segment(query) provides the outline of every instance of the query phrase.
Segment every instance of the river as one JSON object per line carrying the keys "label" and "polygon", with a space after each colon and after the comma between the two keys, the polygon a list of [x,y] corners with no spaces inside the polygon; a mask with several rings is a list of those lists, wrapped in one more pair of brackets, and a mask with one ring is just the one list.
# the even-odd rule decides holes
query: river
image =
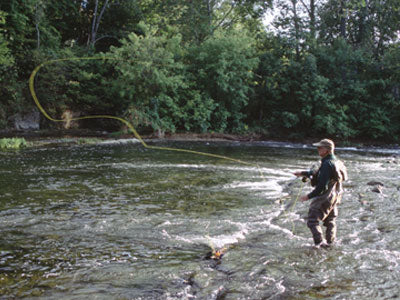
{"label": "river", "polygon": [[[339,209],[337,244],[328,249],[313,249],[311,235],[306,225],[308,203],[300,203],[297,196],[311,191],[311,187],[292,175],[293,171],[310,168],[318,159],[317,150],[301,145],[279,143],[205,142],[152,142],[156,145],[201,151],[229,157],[245,163],[180,152],[145,149],[137,142],[107,143],[93,145],[69,145],[0,152],[1,167],[0,172],[0,299],[7,299],[316,299],[385,299],[400,298],[400,253],[399,150],[342,148],[336,151],[349,169],[349,180],[344,184],[346,192]],[[220,260],[209,259],[211,249],[222,249],[224,254]],[[381,193],[373,192],[376,187],[367,184],[372,180],[384,183]]]}

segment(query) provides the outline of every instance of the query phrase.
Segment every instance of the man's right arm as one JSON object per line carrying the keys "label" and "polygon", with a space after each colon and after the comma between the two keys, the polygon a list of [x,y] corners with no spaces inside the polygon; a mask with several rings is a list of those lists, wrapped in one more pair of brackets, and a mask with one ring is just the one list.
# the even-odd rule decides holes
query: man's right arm
{"label": "man's right arm", "polygon": [[310,178],[312,174],[312,172],[310,171],[298,171],[293,174],[298,177],[303,176],[301,177],[306,177]]}
{"label": "man's right arm", "polygon": [[328,185],[330,179],[332,175],[332,169],[329,163],[325,162],[327,163],[322,164],[318,175],[317,184],[315,188],[312,192],[308,194],[308,198],[310,199],[314,197],[318,196],[323,193],[326,189]]}

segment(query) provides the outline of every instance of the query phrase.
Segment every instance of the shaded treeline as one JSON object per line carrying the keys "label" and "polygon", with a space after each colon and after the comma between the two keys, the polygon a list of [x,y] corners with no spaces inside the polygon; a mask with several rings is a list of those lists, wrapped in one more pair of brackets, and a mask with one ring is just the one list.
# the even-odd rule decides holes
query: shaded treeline
{"label": "shaded treeline", "polygon": [[[400,45],[399,41],[400,7],[398,0],[228,0],[56,0],[2,0],[0,6],[0,129],[10,127],[10,117],[35,109],[28,88],[27,80],[35,66],[49,60],[74,57],[108,57],[116,60],[91,60],[58,62],[46,65],[40,72],[35,81],[36,92],[44,107],[55,117],[59,117],[67,110],[80,115],[108,113],[129,119],[140,129],[150,128],[160,133],[181,131],[202,132],[231,132],[235,133],[258,132],[270,137],[299,137],[322,135],[343,138],[371,138],[395,141],[400,131]],[[274,23],[265,26],[262,21],[264,15],[275,11]],[[44,122],[43,126],[55,126]]]}

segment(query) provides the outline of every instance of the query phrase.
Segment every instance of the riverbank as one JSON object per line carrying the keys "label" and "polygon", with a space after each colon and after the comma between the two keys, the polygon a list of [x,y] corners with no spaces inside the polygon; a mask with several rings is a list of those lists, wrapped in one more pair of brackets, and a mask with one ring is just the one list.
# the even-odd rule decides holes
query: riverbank
{"label": "riverbank", "polygon": [[[293,144],[301,144],[306,145],[311,144],[325,137],[315,137],[295,138],[284,135],[281,137],[271,137],[256,133],[240,134],[216,133],[168,133],[161,137],[155,134],[142,134],[141,137],[145,140],[185,141],[227,141],[250,142],[272,142]],[[71,129],[67,130],[50,130],[28,131],[0,131],[0,138],[24,138],[28,141],[47,140],[52,139],[67,140],[88,140],[92,139],[105,140],[127,139],[136,138],[133,134],[125,132],[120,132],[98,131],[82,129]],[[350,139],[332,138],[338,147],[356,147],[361,148],[365,147],[396,148],[400,148],[399,144],[391,143],[386,141],[369,139]]]}

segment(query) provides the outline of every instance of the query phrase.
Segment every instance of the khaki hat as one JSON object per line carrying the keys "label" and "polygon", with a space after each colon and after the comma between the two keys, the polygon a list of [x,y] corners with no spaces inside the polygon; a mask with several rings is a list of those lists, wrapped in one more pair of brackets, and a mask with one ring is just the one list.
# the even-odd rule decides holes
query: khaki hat
{"label": "khaki hat", "polygon": [[333,141],[329,139],[323,139],[317,143],[314,143],[313,146],[319,147],[323,147],[327,148],[331,150],[335,150],[334,149],[335,146]]}

